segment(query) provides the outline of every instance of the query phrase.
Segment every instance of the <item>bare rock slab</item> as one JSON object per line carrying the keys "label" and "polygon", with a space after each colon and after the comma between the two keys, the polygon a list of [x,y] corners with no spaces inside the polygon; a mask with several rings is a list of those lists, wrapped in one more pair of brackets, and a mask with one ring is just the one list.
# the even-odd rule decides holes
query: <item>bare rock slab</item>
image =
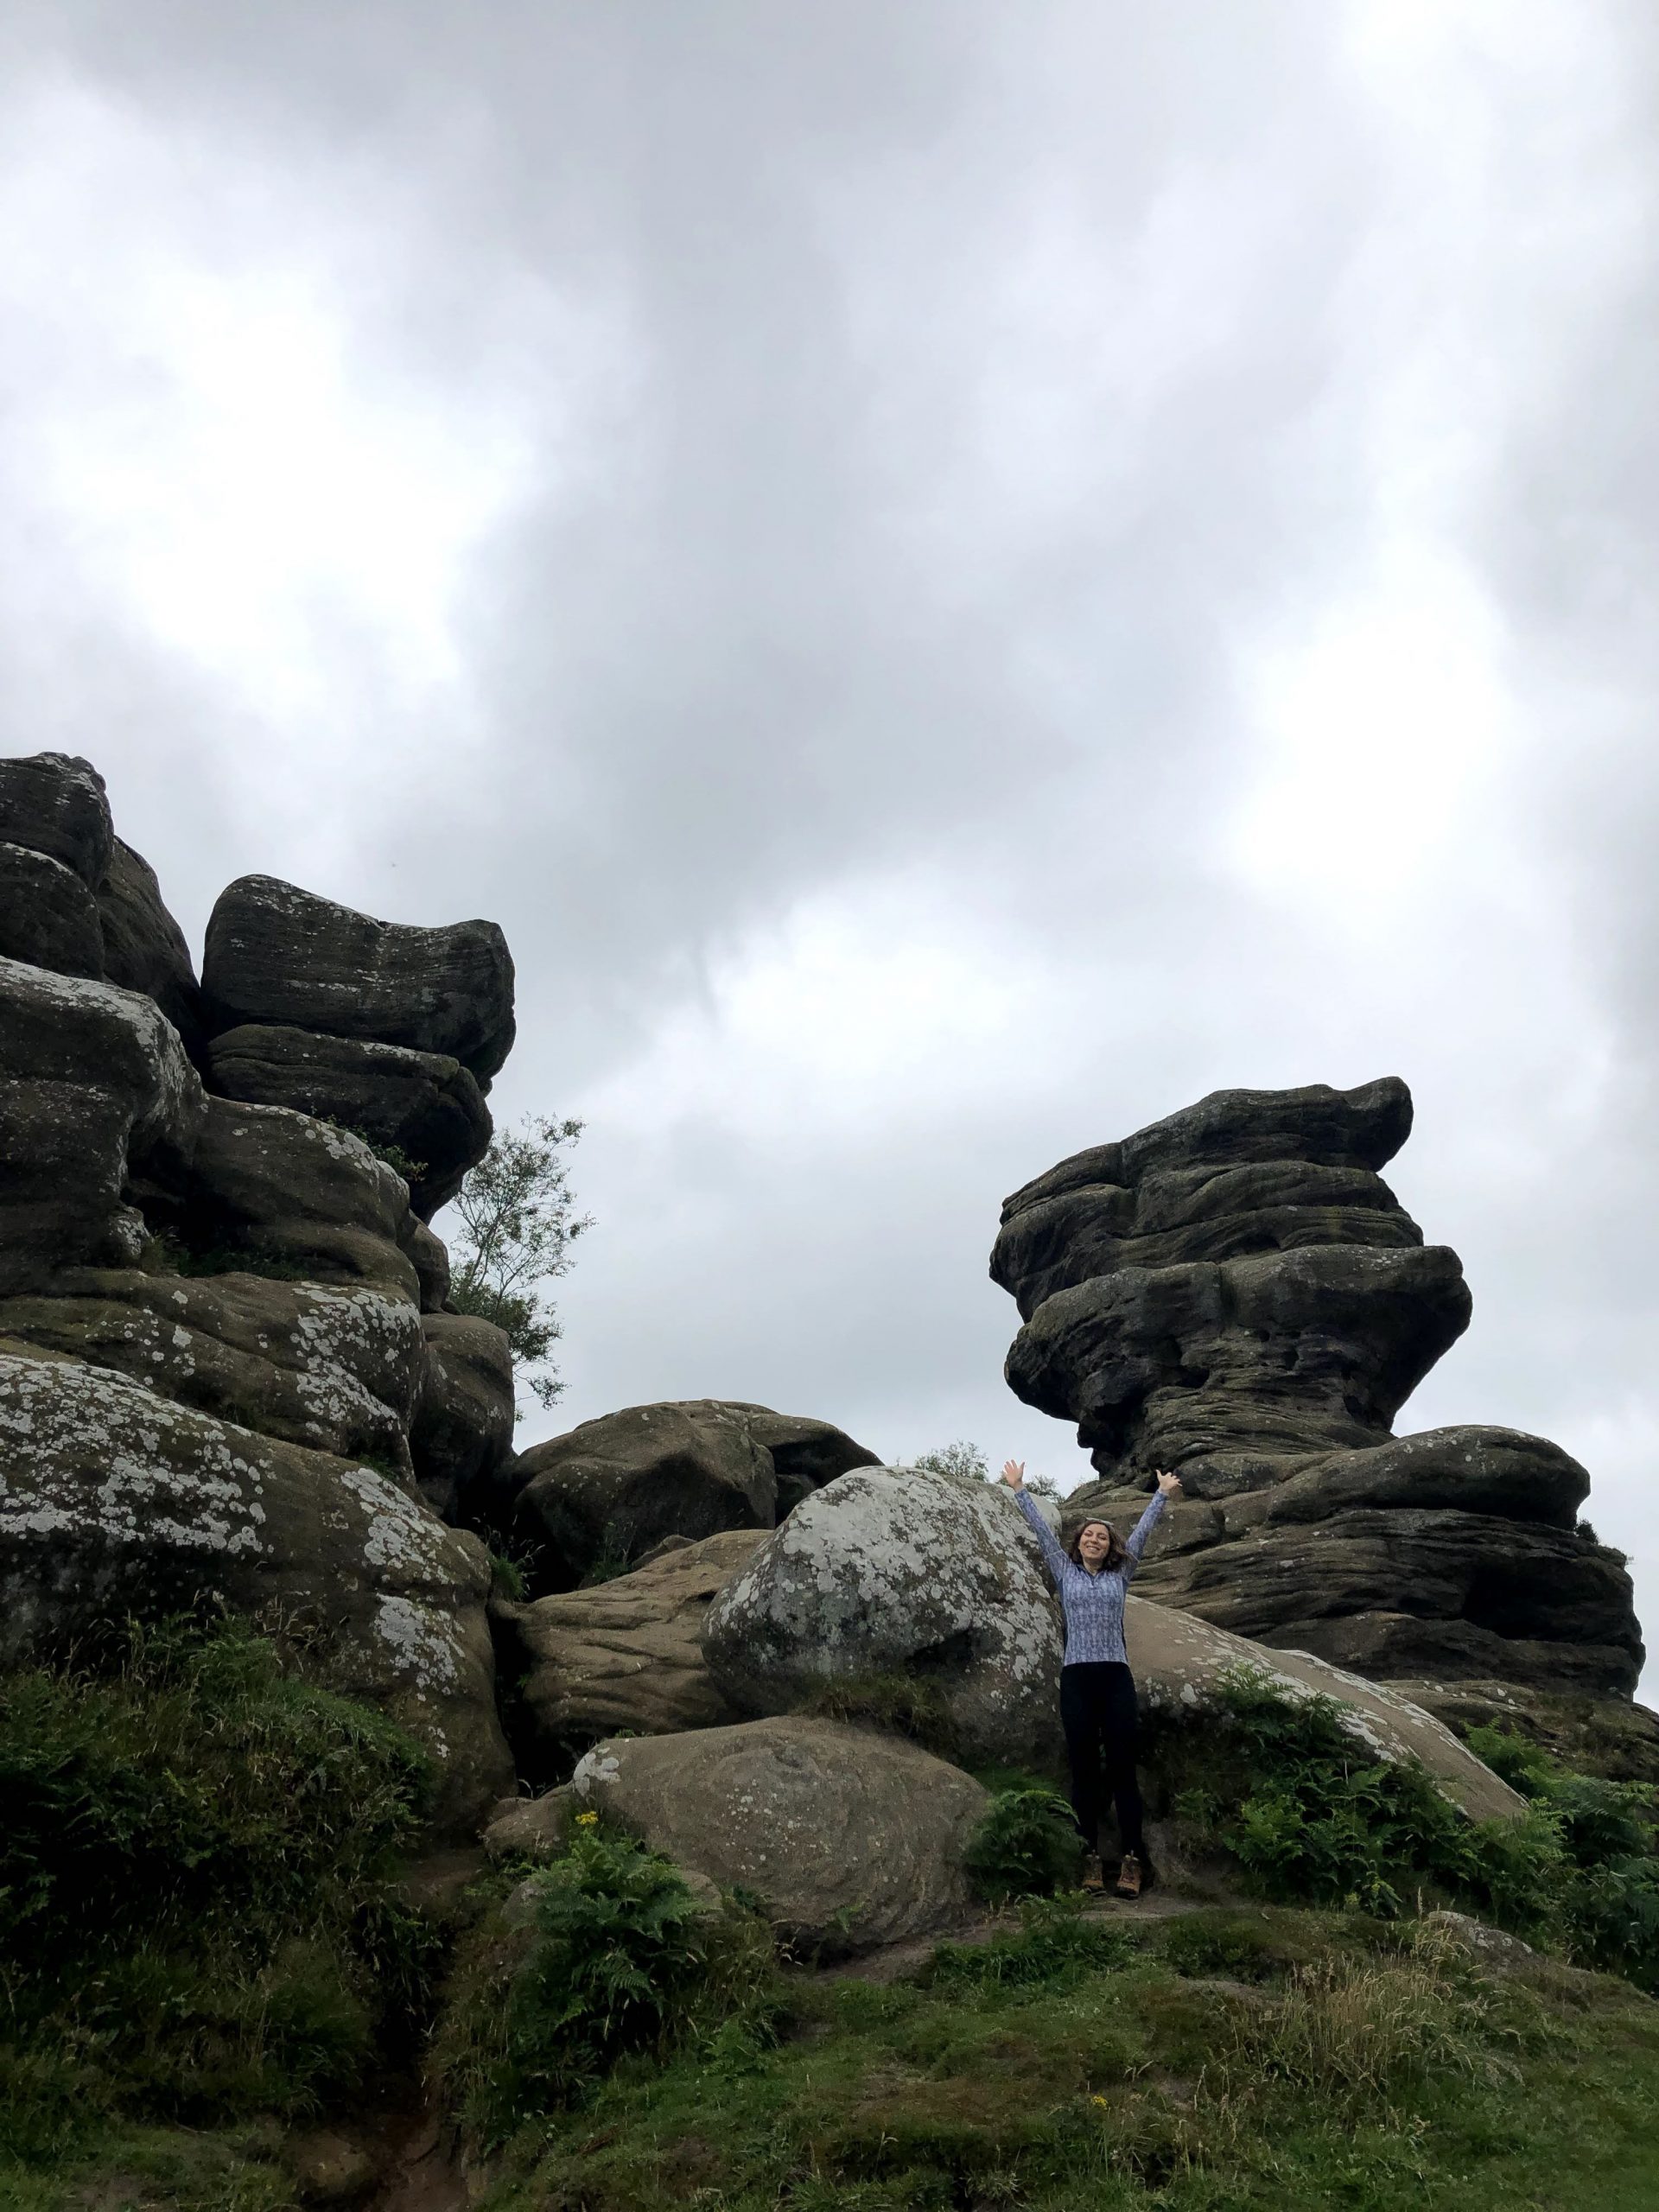
{"label": "bare rock slab", "polygon": [[610,1739],[588,1754],[573,1776],[575,1796],[668,1858],[725,1888],[750,1891],[783,1936],[802,1955],[841,1956],[948,1929],[972,1910],[961,1857],[989,1800],[973,1778],[912,1745],[828,1720],[778,1718],[669,1737]]}
{"label": "bare rock slab", "polygon": [[803,1503],[714,1599],[703,1625],[702,1647],[713,1677],[736,1706],[757,1713],[789,1712],[814,1688],[834,1679],[893,1673],[925,1679],[936,1688],[963,1756],[987,1763],[1023,1764],[1035,1745],[1054,1742],[1062,1630],[1035,1539],[1001,1487],[963,1484],[922,1470],[866,1468],[843,1476]]}

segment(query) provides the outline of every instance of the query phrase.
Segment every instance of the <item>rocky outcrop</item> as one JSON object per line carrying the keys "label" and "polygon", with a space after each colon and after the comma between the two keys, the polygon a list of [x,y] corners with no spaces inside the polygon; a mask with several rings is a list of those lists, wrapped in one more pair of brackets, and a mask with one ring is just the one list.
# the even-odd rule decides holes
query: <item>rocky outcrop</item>
{"label": "rocky outcrop", "polygon": [[[494,1704],[485,1548],[442,1522],[417,1491],[415,1460],[438,1496],[498,1466],[511,1448],[512,1384],[504,1338],[486,1325],[442,1313],[448,1266],[441,1242],[411,1209],[409,1184],[334,1111],[361,1096],[308,1091],[304,1105],[217,1095],[188,952],[145,863],[113,837],[101,782],[85,762],[41,756],[0,763],[0,837],[31,883],[52,887],[9,936],[0,851],[0,941],[35,956],[0,961],[0,1658],[89,1640],[109,1618],[215,1602],[255,1616],[326,1669],[329,1681],[402,1719],[437,1757],[439,1827],[467,1831],[512,1773]],[[403,931],[362,982],[361,1003],[423,1021],[488,1063],[511,1037],[510,963],[488,925]],[[443,1175],[488,1132],[474,1076],[416,1043],[317,1039],[312,1065],[391,1071],[382,1090],[465,1124]],[[473,956],[488,982],[484,1004],[463,1003]],[[220,1063],[246,1068],[260,1058],[219,1039]]]}
{"label": "rocky outcrop", "polygon": [[703,1400],[640,1406],[589,1421],[523,1454],[512,1469],[513,1534],[520,1548],[535,1558],[537,1592],[572,1588],[601,1560],[620,1566],[635,1560],[669,1535],[698,1540],[731,1529],[771,1529],[804,1497],[849,1469],[874,1465],[873,1455],[830,1424],[748,1404]]}
{"label": "rocky outcrop", "polygon": [[215,1599],[277,1632],[320,1639],[327,1677],[344,1693],[380,1706],[412,1729],[437,1756],[440,1825],[467,1826],[499,1792],[512,1771],[493,1711],[493,1663],[484,1611],[489,1564],[477,1540],[451,1530],[381,1473],[171,1404],[142,1382],[81,1362],[0,1355],[0,1661],[14,1662],[34,1648],[84,1643],[112,1618],[171,1613]]}
{"label": "rocky outcrop", "polygon": [[1022,1764],[1034,1744],[1055,1745],[1061,1637],[1057,1609],[1043,1579],[1037,1541],[999,1485],[962,1484],[928,1471],[869,1468],[846,1475],[799,1506],[714,1599],[702,1628],[702,1648],[713,1679],[737,1708],[753,1713],[785,1713],[826,1681],[899,1674],[932,1687],[959,1754],[972,1763]]}
{"label": "rocky outcrop", "polygon": [[202,980],[209,1025],[215,1034],[250,1023],[272,1024],[339,1038],[382,1043],[454,1059],[478,1078],[491,1077],[505,1063],[513,1039],[513,969],[505,939],[496,925],[477,920],[433,929],[385,923],[268,876],[252,875],[237,880],[219,896],[207,926]]}
{"label": "rocky outcrop", "polygon": [[1137,1586],[1141,1592],[1257,1640],[1308,1651],[1370,1677],[1476,1676],[1628,1694],[1643,1658],[1628,1578],[1618,1558],[1575,1532],[1589,1478],[1559,1446],[1510,1430],[1470,1427],[1395,1439],[1390,1427],[1402,1402],[1467,1323],[1471,1301],[1455,1253],[1427,1245],[1378,1173],[1410,1131],[1411,1102],[1404,1084],[1388,1078],[1351,1091],[1220,1092],[1128,1140],[1076,1155],[1010,1198],[992,1259],[993,1278],[1014,1294],[1025,1321],[1007,1362],[1009,1383],[1026,1402],[1073,1421],[1103,1479],[1066,1500],[1067,1519],[1134,1517],[1154,1467],[1178,1468],[1193,1501],[1156,1548]]}
{"label": "rocky outcrop", "polygon": [[608,1740],[587,1754],[572,1777],[576,1797],[661,1853],[721,1886],[750,1892],[785,1940],[802,1956],[836,1957],[936,1932],[964,1917],[972,1902],[961,1860],[967,1840],[989,1800],[971,1777],[912,1745],[830,1720],[766,1719],[683,1735]]}
{"label": "rocky outcrop", "polygon": [[499,1601],[492,1608],[507,1672],[517,1679],[521,1763],[538,1775],[563,1773],[595,1741],[620,1730],[662,1735],[737,1722],[750,1710],[727,1697],[704,1659],[699,1635],[711,1602],[769,1539],[763,1531],[745,1529],[674,1546],[654,1561],[598,1586],[519,1605]]}
{"label": "rocky outcrop", "polygon": [[248,1024],[215,1036],[206,1049],[208,1082],[222,1096],[251,1103],[283,1107],[339,1123],[378,1147],[395,1149],[409,1164],[410,1203],[424,1220],[455,1195],[467,1171],[482,1158],[493,1136],[493,1122],[476,1079],[456,1058],[385,1043],[325,1036],[284,1026]]}

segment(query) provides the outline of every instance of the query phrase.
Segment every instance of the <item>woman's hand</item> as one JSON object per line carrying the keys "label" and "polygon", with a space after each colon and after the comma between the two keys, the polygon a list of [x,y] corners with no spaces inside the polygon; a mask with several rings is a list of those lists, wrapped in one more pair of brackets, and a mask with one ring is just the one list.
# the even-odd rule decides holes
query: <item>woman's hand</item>
{"label": "woman's hand", "polygon": [[1006,1461],[1001,1471],[1001,1480],[1013,1489],[1019,1490],[1023,1486],[1024,1476],[1023,1464],[1010,1459]]}
{"label": "woman's hand", "polygon": [[1160,1492],[1166,1498],[1174,1498],[1182,1495],[1182,1487],[1179,1475],[1166,1471],[1158,1471],[1156,1475],[1157,1485]]}

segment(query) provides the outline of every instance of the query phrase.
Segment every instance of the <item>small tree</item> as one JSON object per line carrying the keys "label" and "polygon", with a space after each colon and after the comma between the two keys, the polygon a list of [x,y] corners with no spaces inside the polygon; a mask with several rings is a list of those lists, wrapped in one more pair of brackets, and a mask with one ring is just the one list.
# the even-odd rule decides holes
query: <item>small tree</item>
{"label": "small tree", "polygon": [[[962,1440],[912,1457],[907,1464],[915,1468],[940,1474],[947,1478],[965,1483],[982,1483],[992,1479],[985,1452],[973,1442]],[[1048,1478],[1027,1476],[1024,1486],[1038,1494],[1058,1497],[1058,1486]]]}
{"label": "small tree", "polygon": [[563,1148],[577,1141],[584,1125],[579,1121],[531,1117],[513,1129],[499,1132],[454,1202],[463,1231],[453,1255],[449,1302],[454,1310],[489,1320],[505,1332],[517,1363],[531,1371],[523,1377],[542,1406],[551,1406],[565,1387],[550,1362],[551,1349],[563,1332],[541,1286],[566,1274],[573,1262],[570,1246],[592,1224],[589,1216],[575,1217]]}

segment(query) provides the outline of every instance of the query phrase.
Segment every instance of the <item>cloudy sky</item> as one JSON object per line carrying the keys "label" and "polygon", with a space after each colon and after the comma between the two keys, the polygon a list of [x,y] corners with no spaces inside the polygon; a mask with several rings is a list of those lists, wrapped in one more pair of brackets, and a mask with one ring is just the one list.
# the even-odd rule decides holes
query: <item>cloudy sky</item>
{"label": "cloudy sky", "polygon": [[211,0],[10,0],[0,36],[0,747],[87,753],[194,942],[224,881],[264,869],[396,919],[499,918],[518,960],[521,1039],[497,1107],[586,1116],[576,1180],[598,1223],[563,1294],[569,1396],[524,1436],[649,1398],[728,1395],[834,1418],[887,1458],[962,1436],[1078,1479],[1071,1432],[1016,1405],[1000,1378],[1014,1308],[984,1276],[1001,1194],[1060,1158],[1223,1087],[1408,1077],[1419,1126],[1390,1178],[1429,1236],[1463,1254],[1476,1319],[1408,1416],[1535,1427],[1586,1459],[1597,1528],[1632,1552],[1646,1611],[1659,1619],[1653,971],[1658,953],[1655,403],[1657,18],[1646,0],[350,0],[228,10]]}

